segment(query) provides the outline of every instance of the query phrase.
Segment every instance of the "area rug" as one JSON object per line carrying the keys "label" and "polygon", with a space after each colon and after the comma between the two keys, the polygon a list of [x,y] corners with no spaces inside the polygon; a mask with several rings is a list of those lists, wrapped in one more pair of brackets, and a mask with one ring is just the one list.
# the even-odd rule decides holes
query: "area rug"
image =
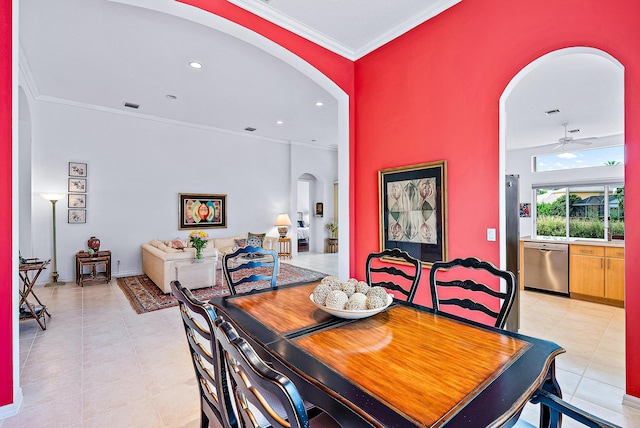
{"label": "area rug", "polygon": [[[177,299],[170,293],[164,294],[145,274],[117,278],[117,283],[127,298],[134,310],[139,314],[175,306],[177,305]],[[281,263],[277,281],[278,286],[301,282],[317,281],[323,278],[326,274],[284,263]],[[229,294],[229,290],[222,278],[221,270],[216,270],[216,286],[192,290],[193,294],[200,300],[206,301],[212,298],[224,296]],[[267,288],[270,284],[266,281],[260,281],[254,287],[259,288]],[[242,292],[242,288],[237,291]]]}

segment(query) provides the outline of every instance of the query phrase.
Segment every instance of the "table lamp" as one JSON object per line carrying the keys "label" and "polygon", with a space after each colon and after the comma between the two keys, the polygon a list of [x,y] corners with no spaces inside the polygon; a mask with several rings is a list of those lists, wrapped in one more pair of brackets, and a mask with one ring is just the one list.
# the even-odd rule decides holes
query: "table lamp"
{"label": "table lamp", "polygon": [[40,194],[44,199],[48,200],[52,203],[53,233],[53,263],[52,282],[46,284],[45,286],[52,286],[63,285],[66,283],[58,281],[59,275],[57,271],[57,264],[56,231],[56,214],[55,207],[57,201],[65,197],[65,194],[46,193]]}
{"label": "table lamp", "polygon": [[292,224],[288,214],[284,213],[280,213],[277,218],[275,224],[278,228],[278,233],[279,231],[280,238],[285,238],[287,234],[288,230],[288,226]]}

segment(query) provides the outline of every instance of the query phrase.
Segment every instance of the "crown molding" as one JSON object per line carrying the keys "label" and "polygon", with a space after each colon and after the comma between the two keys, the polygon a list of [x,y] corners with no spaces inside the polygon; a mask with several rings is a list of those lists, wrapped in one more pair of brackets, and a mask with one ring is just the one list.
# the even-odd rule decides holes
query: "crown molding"
{"label": "crown molding", "polygon": [[337,41],[306,25],[279,12],[265,3],[254,0],[226,0],[229,2],[269,21],[333,52],[350,60],[355,61],[435,16],[463,0],[439,0],[431,7],[413,16],[360,48],[355,49]]}
{"label": "crown molding", "polygon": [[335,150],[329,147],[291,140],[287,140],[248,134],[243,132],[183,121],[164,118],[157,116],[126,111],[114,108],[91,104],[55,97],[44,95],[40,95],[34,98],[38,101],[47,102],[77,108],[97,111],[110,114],[114,114],[124,116],[167,124],[219,133],[280,144],[304,146],[317,149],[330,150]]}
{"label": "crown molding", "polygon": [[462,1],[463,0],[440,0],[429,8],[424,10],[401,23],[397,26],[392,28],[370,42],[355,51],[355,57],[358,59],[368,54],[421,24],[436,16],[442,12]]}
{"label": "crown molding", "polygon": [[261,2],[253,0],[226,0],[229,2],[291,32],[352,61],[356,59],[354,49],[337,41],[306,25],[281,13]]}

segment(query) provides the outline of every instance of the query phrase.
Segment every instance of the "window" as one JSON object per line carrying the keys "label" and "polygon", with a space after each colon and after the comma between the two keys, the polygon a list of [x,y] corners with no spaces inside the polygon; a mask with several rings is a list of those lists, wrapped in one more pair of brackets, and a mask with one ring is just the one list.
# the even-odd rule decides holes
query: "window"
{"label": "window", "polygon": [[624,164],[624,146],[612,146],[583,150],[579,150],[557,153],[533,156],[533,172],[541,172],[570,169]]}
{"label": "window", "polygon": [[617,183],[561,187],[545,187],[535,188],[536,207],[535,224],[536,235],[542,237],[580,238],[587,239],[606,239],[610,238],[623,239],[624,235],[624,185]]}

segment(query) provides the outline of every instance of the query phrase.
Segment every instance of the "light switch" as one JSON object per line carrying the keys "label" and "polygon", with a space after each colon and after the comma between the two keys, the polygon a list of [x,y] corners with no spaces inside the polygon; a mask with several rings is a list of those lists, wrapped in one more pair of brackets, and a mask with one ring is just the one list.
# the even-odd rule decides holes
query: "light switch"
{"label": "light switch", "polygon": [[487,231],[487,240],[490,241],[496,241],[496,229],[494,228],[488,228]]}

